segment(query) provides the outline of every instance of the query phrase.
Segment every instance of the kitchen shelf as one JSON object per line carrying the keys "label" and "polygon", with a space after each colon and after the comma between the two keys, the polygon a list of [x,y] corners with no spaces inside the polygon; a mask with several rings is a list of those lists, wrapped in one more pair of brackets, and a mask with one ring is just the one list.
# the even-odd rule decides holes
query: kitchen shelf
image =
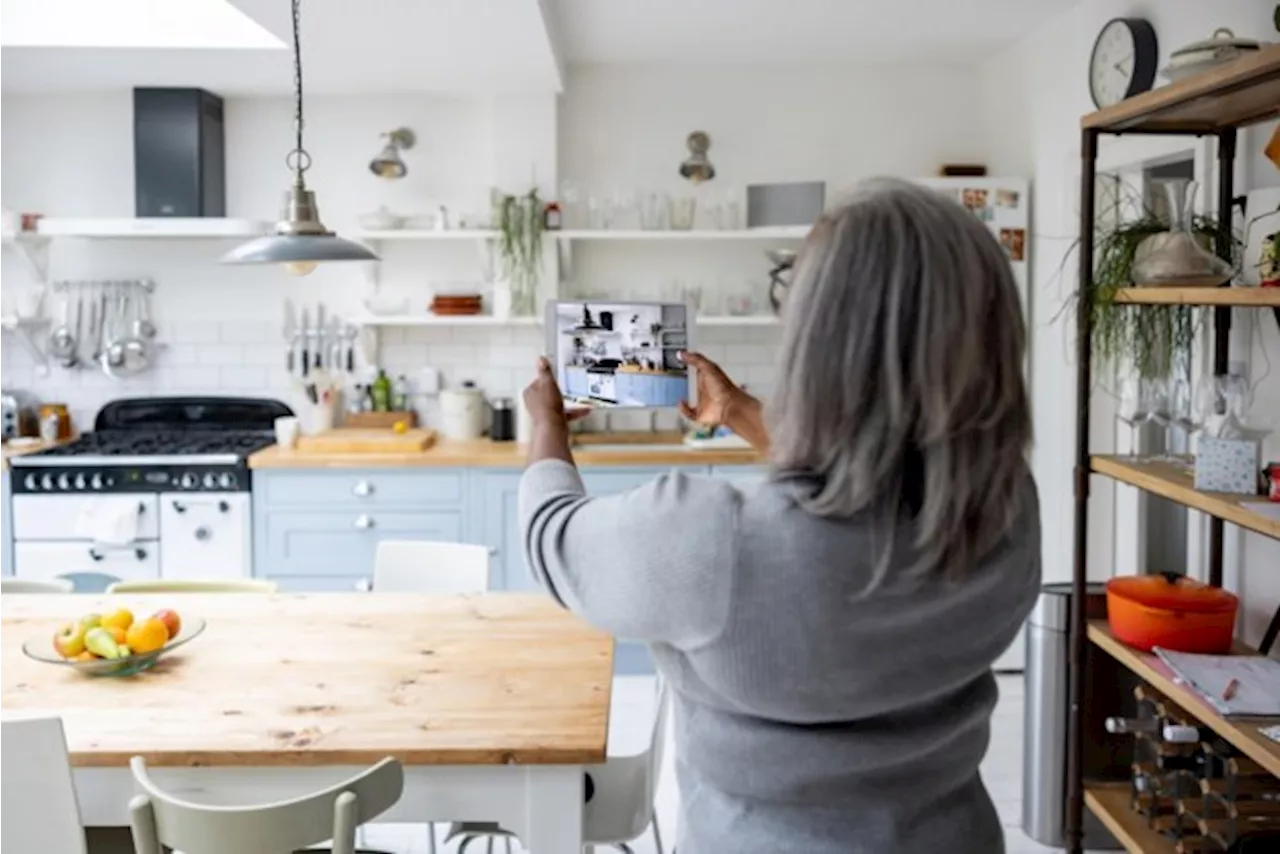
{"label": "kitchen shelf", "polygon": [[1158,305],[1239,306],[1244,307],[1280,307],[1280,288],[1240,287],[1133,287],[1116,290],[1115,302],[1125,304]]}
{"label": "kitchen shelf", "polygon": [[359,326],[459,326],[463,327],[514,326],[535,326],[541,324],[543,318],[528,316],[500,318],[489,315],[471,315],[441,316],[426,314],[381,315],[363,314],[351,318],[350,322]]}
{"label": "kitchen shelf", "polygon": [[802,240],[810,233],[812,226],[782,226],[741,229],[656,230],[616,229],[563,230],[548,233],[560,240],[669,241],[717,241]]}
{"label": "kitchen shelf", "polygon": [[1195,489],[1193,477],[1175,465],[1166,462],[1146,461],[1139,462],[1130,457],[1096,455],[1091,457],[1091,471],[1104,475],[1263,535],[1280,540],[1280,521],[1248,510],[1245,505],[1248,501],[1265,502],[1265,497],[1201,491]]}
{"label": "kitchen shelf", "polygon": [[3,232],[3,245],[12,248],[22,259],[37,282],[43,285],[48,283],[48,248],[49,238],[31,231]]}
{"label": "kitchen shelf", "polygon": [[1138,95],[1084,116],[1081,122],[1081,128],[1112,132],[1210,132],[1235,127],[1242,127],[1280,116],[1280,45],[1268,45],[1250,55]]}
{"label": "kitchen shelf", "polygon": [[[1280,717],[1230,720],[1224,717],[1206,703],[1193,691],[1176,682],[1168,668],[1154,655],[1131,648],[1115,637],[1105,620],[1093,620],[1088,623],[1087,637],[1098,648],[1192,715],[1270,773],[1280,777],[1280,744],[1269,739],[1258,731],[1262,728],[1280,723]],[[1237,655],[1256,655],[1255,650],[1237,642],[1231,653]]]}
{"label": "kitchen shelf", "polygon": [[124,239],[229,239],[257,237],[271,232],[271,225],[263,221],[233,218],[195,217],[183,218],[57,218],[44,217],[37,222],[37,235],[46,238]]}
{"label": "kitchen shelf", "polygon": [[354,238],[365,241],[463,241],[490,240],[498,237],[500,232],[490,229],[460,229],[438,230],[400,229],[386,229],[384,230],[361,230],[353,233]]}
{"label": "kitchen shelf", "polygon": [[1086,806],[1124,847],[1129,854],[1175,854],[1176,844],[1148,826],[1145,818],[1130,808],[1130,783],[1091,783],[1086,785],[1084,794]]}

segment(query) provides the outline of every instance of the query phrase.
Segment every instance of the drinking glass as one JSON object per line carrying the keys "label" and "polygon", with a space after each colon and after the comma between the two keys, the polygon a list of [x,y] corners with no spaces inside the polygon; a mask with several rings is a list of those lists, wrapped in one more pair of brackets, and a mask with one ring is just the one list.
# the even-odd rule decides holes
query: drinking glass
{"label": "drinking glass", "polygon": [[597,230],[607,228],[606,221],[607,216],[605,200],[593,193],[589,195],[587,202],[587,228]]}
{"label": "drinking glass", "polygon": [[695,209],[695,199],[691,196],[684,196],[671,200],[670,217],[671,228],[675,230],[692,230],[694,223]]}
{"label": "drinking glass", "polygon": [[665,230],[669,228],[668,212],[669,200],[667,194],[658,192],[650,192],[644,195],[641,211],[641,228],[647,230]]}
{"label": "drinking glass", "polygon": [[723,214],[721,227],[727,230],[736,230],[742,228],[742,205],[740,192],[736,189],[731,189],[726,192],[723,204]]}
{"label": "drinking glass", "polygon": [[1167,461],[1171,459],[1169,446],[1171,441],[1172,429],[1174,422],[1170,404],[1170,387],[1167,381],[1160,379],[1151,379],[1144,381],[1147,385],[1148,403],[1149,401],[1148,418],[1162,428],[1164,435],[1164,449],[1155,459],[1162,461]]}
{"label": "drinking glass", "polygon": [[1137,458],[1138,430],[1149,418],[1149,400],[1146,394],[1147,388],[1143,382],[1135,378],[1128,378],[1121,382],[1119,406],[1117,412],[1117,418],[1131,429],[1131,451],[1133,456]]}
{"label": "drinking glass", "polygon": [[[1173,426],[1183,430],[1187,437],[1186,449],[1189,453],[1191,436],[1199,429],[1199,423],[1195,417],[1192,387],[1189,380],[1179,377],[1170,382],[1168,388],[1169,413],[1171,417]],[[1165,448],[1168,455],[1172,457],[1171,448]]]}
{"label": "drinking glass", "polygon": [[588,227],[587,217],[583,202],[584,193],[576,182],[566,181],[561,185],[560,200],[563,209],[564,229],[576,229]]}

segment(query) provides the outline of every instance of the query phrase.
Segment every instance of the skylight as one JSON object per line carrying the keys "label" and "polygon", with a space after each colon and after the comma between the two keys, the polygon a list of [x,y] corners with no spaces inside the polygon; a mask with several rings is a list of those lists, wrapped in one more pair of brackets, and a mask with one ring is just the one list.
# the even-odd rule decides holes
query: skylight
{"label": "skylight", "polygon": [[1,0],[0,45],[14,47],[151,48],[188,49],[283,49],[285,43],[225,0]]}

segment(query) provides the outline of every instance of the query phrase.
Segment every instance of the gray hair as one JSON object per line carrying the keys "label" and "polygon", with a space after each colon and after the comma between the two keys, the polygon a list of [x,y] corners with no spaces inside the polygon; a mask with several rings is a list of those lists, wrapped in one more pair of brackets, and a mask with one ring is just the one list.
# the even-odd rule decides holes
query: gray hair
{"label": "gray hair", "polygon": [[[909,524],[914,567],[960,578],[1000,541],[1025,503],[1026,452],[1032,431],[1024,371],[1025,328],[1018,291],[1007,259],[994,237],[971,213],[936,191],[898,180],[878,179],[861,184],[850,203],[824,217],[813,230],[799,258],[784,310],[778,381],[767,411],[774,471],[812,474],[817,485],[800,500],[815,515],[847,518],[863,512],[884,513],[891,525]],[[877,580],[887,571],[892,545],[883,556]]]}

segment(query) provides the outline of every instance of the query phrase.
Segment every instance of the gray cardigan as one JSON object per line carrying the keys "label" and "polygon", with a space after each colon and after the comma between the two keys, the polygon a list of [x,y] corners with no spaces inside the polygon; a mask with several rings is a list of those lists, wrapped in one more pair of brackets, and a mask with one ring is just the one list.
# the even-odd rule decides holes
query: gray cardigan
{"label": "gray cardigan", "polygon": [[527,560],[538,581],[566,607],[620,638],[646,641],[673,688],[677,770],[681,797],[680,854],[937,854],[997,854],[1003,850],[1002,828],[977,771],[989,741],[989,719],[998,694],[990,666],[1011,642],[1033,603],[1040,581],[1040,529],[1037,493],[1029,474],[1023,486],[1021,517],[1004,541],[962,583],[913,575],[892,564],[886,580],[866,590],[889,534],[869,519],[828,520],[805,511],[794,498],[804,480],[773,480],[745,494],[726,482],[674,473],[624,494],[589,498],[574,466],[545,460],[527,469],[520,485],[520,518]]}

